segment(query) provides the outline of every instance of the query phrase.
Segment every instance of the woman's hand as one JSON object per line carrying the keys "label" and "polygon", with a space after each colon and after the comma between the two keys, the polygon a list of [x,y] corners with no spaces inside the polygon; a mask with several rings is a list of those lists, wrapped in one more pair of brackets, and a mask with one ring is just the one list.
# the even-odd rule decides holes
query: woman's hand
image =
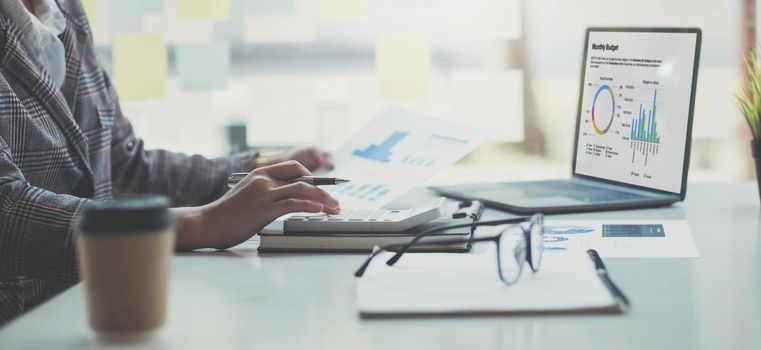
{"label": "woman's hand", "polygon": [[294,212],[323,212],[335,215],[340,212],[339,202],[329,194],[320,188],[301,182],[289,183],[288,180],[296,177],[311,175],[311,172],[295,160],[255,169],[218,200],[199,208],[178,208],[178,250],[188,250],[205,247],[224,249],[240,244],[262,229],[266,225],[283,215]]}
{"label": "woman's hand", "polygon": [[334,168],[334,164],[330,159],[330,153],[316,146],[310,146],[304,147],[297,148],[283,155],[272,158],[267,161],[265,165],[270,165],[290,160],[294,160],[300,163],[309,170],[312,171],[321,168],[331,170]]}

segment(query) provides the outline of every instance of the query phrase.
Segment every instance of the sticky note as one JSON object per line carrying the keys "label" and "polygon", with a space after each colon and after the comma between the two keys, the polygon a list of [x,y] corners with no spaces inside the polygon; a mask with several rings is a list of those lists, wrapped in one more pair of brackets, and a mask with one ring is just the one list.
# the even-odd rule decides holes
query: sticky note
{"label": "sticky note", "polygon": [[143,4],[143,8],[145,13],[162,13],[164,8],[164,0],[142,0]]}
{"label": "sticky note", "polygon": [[81,4],[84,11],[88,20],[91,24],[96,22],[96,0],[81,0]]}
{"label": "sticky note", "polygon": [[143,22],[144,29],[144,33],[161,34],[164,38],[167,45],[171,45],[180,43],[199,42],[208,42],[213,40],[214,34],[214,22],[197,20],[183,20],[173,16],[156,15],[158,16],[146,16]]}
{"label": "sticky note", "polygon": [[[212,34],[214,38],[223,38],[228,40],[231,42],[244,42],[244,20],[248,14],[248,4],[250,0],[230,0],[230,17],[227,21],[211,22],[212,26]],[[201,21],[193,21],[197,23]]]}
{"label": "sticky note", "polygon": [[115,85],[121,100],[132,101],[163,97],[165,93],[167,63],[165,42],[161,36],[150,34],[125,34],[113,36],[113,66]]}
{"label": "sticky note", "polygon": [[219,21],[228,20],[230,12],[229,0],[179,0],[178,7],[178,13],[181,18],[190,19]]}
{"label": "sticky note", "polygon": [[247,13],[254,15],[285,15],[294,13],[296,10],[296,0],[248,0],[247,4]]}
{"label": "sticky note", "polygon": [[316,33],[316,20],[314,4],[314,0],[296,0],[295,5],[295,12],[286,14],[252,15],[247,16],[244,21],[244,38],[246,42],[253,43],[269,43],[302,42],[309,42],[314,40]]}
{"label": "sticky note", "polygon": [[698,78],[694,114],[694,121],[692,133],[694,139],[709,140],[729,139],[735,135],[737,123],[741,118],[729,118],[721,120],[723,127],[717,129],[716,116],[736,113],[736,102],[727,97],[727,91],[732,91],[735,87],[740,86],[742,78],[739,71],[729,65],[720,67],[701,67]]}
{"label": "sticky note", "polygon": [[319,0],[319,4],[318,13],[321,20],[356,20],[366,18],[368,11],[368,0]]}
{"label": "sticky note", "polygon": [[523,75],[521,70],[500,70],[454,72],[451,77],[452,87],[452,102],[454,107],[453,120],[463,124],[478,127],[487,126],[493,130],[491,140],[497,142],[521,142],[524,138],[524,112]]}
{"label": "sticky note", "polygon": [[128,33],[137,33],[142,31],[143,9],[143,0],[112,0],[110,4],[111,30],[113,34]]}
{"label": "sticky note", "polygon": [[177,45],[176,57],[177,67],[177,72],[180,82],[181,89],[187,91],[191,91],[221,89],[227,88],[230,75],[230,50],[229,43],[225,41],[216,41],[218,42],[185,44]]}
{"label": "sticky note", "polygon": [[452,38],[459,39],[500,39],[513,40],[521,37],[521,25],[522,21],[520,0],[481,0],[468,2],[467,6],[462,6],[461,2],[456,0],[449,0],[442,22],[446,24],[447,33],[450,33]]}
{"label": "sticky note", "polygon": [[313,85],[314,77],[308,74],[263,74],[255,75],[249,79],[251,109],[246,119],[248,125],[255,125],[247,130],[247,138],[252,145],[259,146],[265,145],[269,146],[290,145],[315,142],[318,128],[317,124]]}
{"label": "sticky note", "polygon": [[425,34],[383,34],[378,36],[376,43],[376,70],[380,83],[381,97],[395,99],[422,99],[427,97],[428,91],[431,57],[430,41]]}

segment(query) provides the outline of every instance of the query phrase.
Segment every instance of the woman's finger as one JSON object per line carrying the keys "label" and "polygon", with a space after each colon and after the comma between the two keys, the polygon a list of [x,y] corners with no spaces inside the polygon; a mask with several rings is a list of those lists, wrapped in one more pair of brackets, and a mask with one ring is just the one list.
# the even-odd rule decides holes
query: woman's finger
{"label": "woman's finger", "polygon": [[322,151],[318,151],[319,163],[321,167],[326,169],[329,170],[333,170],[335,166],[331,159],[331,154],[328,152]]}

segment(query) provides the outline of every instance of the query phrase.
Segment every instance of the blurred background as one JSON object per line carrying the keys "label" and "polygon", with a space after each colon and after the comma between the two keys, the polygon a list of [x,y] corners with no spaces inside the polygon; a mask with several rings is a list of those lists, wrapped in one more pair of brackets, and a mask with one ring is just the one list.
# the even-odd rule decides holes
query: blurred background
{"label": "blurred background", "polygon": [[216,156],[251,147],[270,154],[297,145],[314,143],[334,149],[386,105],[400,105],[436,117],[494,129],[495,136],[446,174],[466,181],[532,179],[564,176],[570,173],[584,34],[587,26],[686,26],[703,28],[703,39],[695,113],[690,178],[691,182],[724,182],[753,178],[748,143],[750,139],[735,102],[742,76],[742,53],[755,45],[755,0],[678,0],[602,1],[580,0],[276,0],[82,0],[93,30],[98,53],[115,82],[124,112],[149,147]]}

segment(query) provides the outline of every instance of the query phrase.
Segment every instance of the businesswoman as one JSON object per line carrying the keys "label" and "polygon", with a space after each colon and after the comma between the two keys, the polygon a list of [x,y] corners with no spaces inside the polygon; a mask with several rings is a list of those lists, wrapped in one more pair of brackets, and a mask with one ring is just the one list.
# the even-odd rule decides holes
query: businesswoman
{"label": "businesswoman", "polygon": [[[245,153],[226,158],[211,159],[159,150],[148,150],[122,114],[117,94],[110,79],[96,58],[91,30],[78,0],[1,0],[0,9],[0,324],[10,319],[77,282],[79,278],[75,257],[72,220],[86,202],[127,193],[150,193],[168,195],[178,207],[173,209],[178,223],[177,250],[189,250],[202,247],[227,248],[242,242],[277,217],[290,212],[340,212],[339,203],[327,193],[315,187],[301,183],[289,184],[286,179],[310,174],[310,169],[332,166],[325,153],[313,147],[296,150],[289,155],[270,161],[257,157],[257,153]],[[229,191],[224,188],[227,173],[251,170],[250,175]]]}

